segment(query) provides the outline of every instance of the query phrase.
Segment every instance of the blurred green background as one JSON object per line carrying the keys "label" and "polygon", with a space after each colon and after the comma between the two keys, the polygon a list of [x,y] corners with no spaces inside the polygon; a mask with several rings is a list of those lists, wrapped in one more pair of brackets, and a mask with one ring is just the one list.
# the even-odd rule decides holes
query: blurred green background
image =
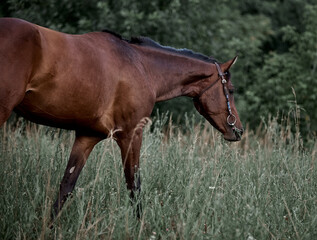
{"label": "blurred green background", "polygon": [[[236,104],[242,121],[252,129],[256,129],[263,119],[267,119],[271,115],[287,116],[300,110],[300,122],[302,131],[315,135],[317,130],[317,112],[316,108],[317,88],[317,0],[241,0],[237,1],[221,0],[172,0],[168,1],[158,0],[111,0],[107,1],[93,0],[88,1],[82,0],[2,0],[0,6],[0,17],[18,17],[37,24],[63,32],[78,34],[93,31],[99,31],[106,28],[122,34],[125,38],[142,35],[150,37],[162,44],[180,48],[187,48],[208,55],[212,55],[221,62],[227,61],[236,55],[240,56],[232,71],[232,80],[236,87]],[[180,98],[156,105],[161,111],[169,110],[173,115],[175,122],[181,120],[185,112],[191,113],[195,111],[190,99]]]}

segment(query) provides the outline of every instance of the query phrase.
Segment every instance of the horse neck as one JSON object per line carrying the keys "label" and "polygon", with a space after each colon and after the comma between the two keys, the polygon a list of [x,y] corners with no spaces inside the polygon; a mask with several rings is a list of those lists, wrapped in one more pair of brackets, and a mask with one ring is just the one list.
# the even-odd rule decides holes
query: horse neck
{"label": "horse neck", "polygon": [[143,65],[148,73],[150,73],[150,79],[153,89],[152,89],[156,96],[156,102],[163,101],[180,96],[191,96],[193,93],[195,86],[197,82],[203,79],[207,79],[211,75],[214,70],[214,64],[190,57],[178,54],[171,53],[154,49],[146,48],[145,51],[147,51],[145,61],[143,61]]}

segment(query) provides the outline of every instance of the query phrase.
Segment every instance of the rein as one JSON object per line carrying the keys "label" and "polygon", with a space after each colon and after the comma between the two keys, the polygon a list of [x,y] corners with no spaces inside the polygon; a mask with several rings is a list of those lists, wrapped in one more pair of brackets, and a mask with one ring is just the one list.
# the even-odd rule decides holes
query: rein
{"label": "rein", "polygon": [[226,85],[227,81],[225,78],[225,74],[222,71],[218,63],[216,61],[215,63],[218,73],[218,79],[205,89],[196,97],[197,100],[208,90],[214,86],[218,81],[220,79],[223,86],[224,95],[225,95],[229,114],[227,118],[227,124],[232,127],[232,130],[238,134],[239,134],[239,136],[242,131],[235,126],[236,121],[236,117],[232,112],[229,99],[229,92]]}

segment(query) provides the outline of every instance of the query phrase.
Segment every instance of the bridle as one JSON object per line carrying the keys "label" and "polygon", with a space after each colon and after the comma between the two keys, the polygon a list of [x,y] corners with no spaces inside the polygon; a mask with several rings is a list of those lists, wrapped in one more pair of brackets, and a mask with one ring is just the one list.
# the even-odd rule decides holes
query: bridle
{"label": "bridle", "polygon": [[225,78],[225,74],[222,71],[218,63],[216,61],[215,63],[218,73],[218,79],[206,88],[199,93],[194,99],[197,100],[199,100],[204,93],[215,85],[218,81],[220,79],[223,86],[223,89],[226,100],[228,110],[229,114],[227,117],[227,124],[231,127],[234,132],[240,135],[243,131],[235,126],[236,122],[236,117],[232,112],[230,103],[229,98],[229,93],[228,89],[226,85],[227,81]]}

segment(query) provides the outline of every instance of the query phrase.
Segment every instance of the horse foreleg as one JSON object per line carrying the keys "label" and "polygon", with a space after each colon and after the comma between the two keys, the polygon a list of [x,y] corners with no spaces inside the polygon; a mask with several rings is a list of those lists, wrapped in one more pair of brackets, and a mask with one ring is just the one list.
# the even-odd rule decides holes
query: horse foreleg
{"label": "horse foreleg", "polygon": [[62,180],[60,186],[58,197],[54,205],[53,205],[55,217],[58,214],[67,198],[71,193],[75,185],[81,171],[84,166],[89,155],[93,148],[101,139],[96,137],[92,137],[77,135],[74,143],[68,163]]}
{"label": "horse foreleg", "polygon": [[[121,150],[122,160],[126,180],[127,188],[130,192],[130,196],[131,202],[133,205],[135,201],[135,195],[140,193],[141,187],[140,175],[138,173],[139,166],[140,150],[142,142],[142,129],[136,129],[132,134],[128,134],[122,137],[118,138],[117,142]],[[136,208],[136,214],[139,219],[142,211],[141,203],[137,203]]]}

